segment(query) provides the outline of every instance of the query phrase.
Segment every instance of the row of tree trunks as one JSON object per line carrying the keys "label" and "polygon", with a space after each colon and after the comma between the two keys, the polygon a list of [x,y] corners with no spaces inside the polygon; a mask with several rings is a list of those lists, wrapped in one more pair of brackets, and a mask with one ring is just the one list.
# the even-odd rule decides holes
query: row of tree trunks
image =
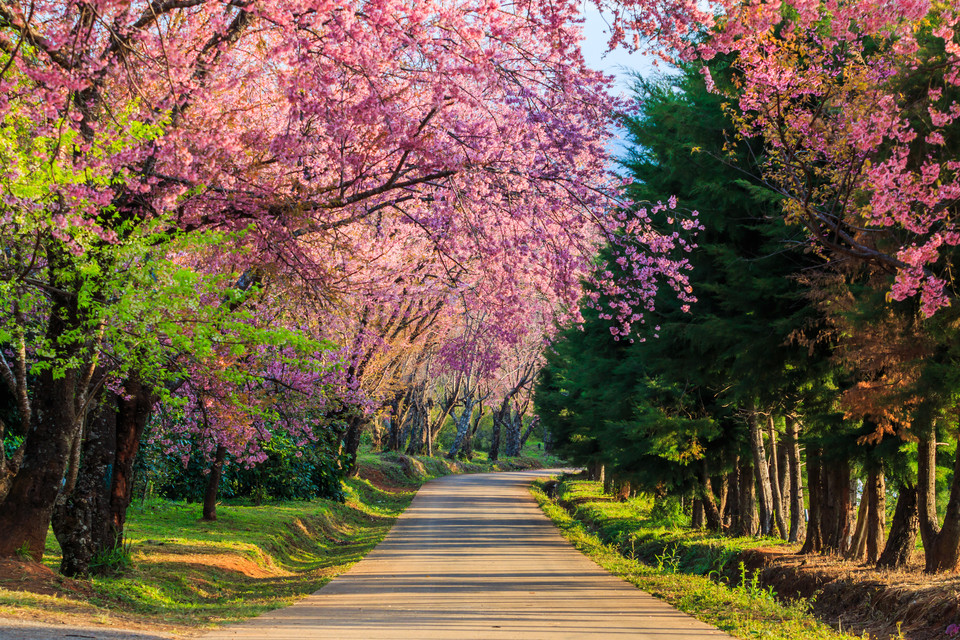
{"label": "row of tree trunks", "polygon": [[863,560],[873,564],[878,561],[882,551],[885,526],[886,492],[885,481],[882,469],[874,468],[869,471],[863,490],[857,512],[856,526],[847,553],[848,559]]}

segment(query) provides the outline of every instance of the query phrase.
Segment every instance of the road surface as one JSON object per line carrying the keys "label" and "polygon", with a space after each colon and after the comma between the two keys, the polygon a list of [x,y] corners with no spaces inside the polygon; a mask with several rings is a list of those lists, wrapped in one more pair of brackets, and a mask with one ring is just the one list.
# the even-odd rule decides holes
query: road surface
{"label": "road surface", "polygon": [[507,473],[448,476],[426,484],[383,542],[360,563],[299,603],[202,636],[206,640],[420,640],[579,639],[703,640],[730,637],[648,595],[599,568],[565,541],[529,495],[528,485],[544,472]]}

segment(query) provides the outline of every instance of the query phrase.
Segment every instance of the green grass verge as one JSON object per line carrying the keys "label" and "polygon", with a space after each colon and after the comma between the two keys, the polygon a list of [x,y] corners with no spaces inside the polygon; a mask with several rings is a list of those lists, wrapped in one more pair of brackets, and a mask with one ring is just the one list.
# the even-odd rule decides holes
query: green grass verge
{"label": "green grass verge", "polygon": [[[561,484],[560,502],[569,506],[576,502],[575,515],[546,496],[537,485],[532,489],[534,496],[546,514],[573,545],[605,569],[685,612],[736,637],[781,640],[851,639],[858,637],[838,632],[812,617],[808,601],[779,602],[771,592],[762,588],[746,571],[740,581],[718,581],[701,574],[713,571],[713,578],[720,577],[716,569],[712,567],[718,559],[747,543],[743,540],[711,541],[706,547],[719,546],[709,553],[683,553],[678,545],[684,534],[650,518],[649,502],[640,498],[623,502],[603,501],[596,483],[574,482]],[[635,549],[639,540],[641,549],[634,558],[622,553],[623,546],[632,535]],[[643,554],[660,548],[652,564],[642,561]]]}

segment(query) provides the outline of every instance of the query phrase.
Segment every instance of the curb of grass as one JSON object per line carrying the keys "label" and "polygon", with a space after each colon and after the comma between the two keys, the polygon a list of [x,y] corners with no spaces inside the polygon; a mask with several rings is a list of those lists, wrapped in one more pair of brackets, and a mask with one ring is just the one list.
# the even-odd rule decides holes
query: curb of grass
{"label": "curb of grass", "polygon": [[785,604],[778,602],[770,592],[761,588],[747,574],[739,586],[733,587],[704,575],[676,573],[676,565],[668,560],[661,560],[661,569],[623,555],[612,545],[606,543],[562,507],[551,501],[536,483],[530,490],[543,511],[556,525],[564,537],[601,567],[680,610],[739,638],[763,638],[774,640],[852,639],[859,637],[838,632],[811,616],[809,602],[801,600]]}

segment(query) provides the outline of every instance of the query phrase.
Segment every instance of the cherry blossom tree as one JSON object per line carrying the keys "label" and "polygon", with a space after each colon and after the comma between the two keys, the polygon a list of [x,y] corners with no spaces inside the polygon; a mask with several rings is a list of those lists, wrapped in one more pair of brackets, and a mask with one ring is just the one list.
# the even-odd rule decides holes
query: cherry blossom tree
{"label": "cherry blossom tree", "polygon": [[[225,315],[270,308],[255,304],[264,284],[291,283],[314,298],[318,324],[336,307],[371,295],[377,309],[421,296],[410,283],[442,282],[446,294],[497,302],[499,323],[512,319],[510,308],[524,305],[518,282],[533,277],[552,301],[572,307],[597,242],[618,227],[608,212],[616,202],[615,184],[607,172],[605,142],[614,102],[607,94],[610,80],[586,68],[579,51],[576,3],[374,0],[348,8],[326,0],[158,0],[65,2],[4,0],[0,2],[0,122],[2,126],[3,321],[4,379],[18,399],[30,398],[34,406],[19,415],[26,428],[22,457],[0,510],[0,556],[24,550],[40,558],[46,527],[84,421],[110,383],[118,390],[132,375],[141,380],[147,406],[152,394],[175,385],[177,352],[230,353],[217,333]],[[656,260],[636,256],[644,271],[639,287],[651,289],[664,280],[683,290],[682,260],[659,253]],[[260,331],[245,352],[279,337]],[[660,240],[641,225],[637,235],[654,247]],[[190,377],[195,393],[212,385]],[[251,371],[269,371],[272,365],[256,362]],[[290,340],[301,327],[289,322]]]}

